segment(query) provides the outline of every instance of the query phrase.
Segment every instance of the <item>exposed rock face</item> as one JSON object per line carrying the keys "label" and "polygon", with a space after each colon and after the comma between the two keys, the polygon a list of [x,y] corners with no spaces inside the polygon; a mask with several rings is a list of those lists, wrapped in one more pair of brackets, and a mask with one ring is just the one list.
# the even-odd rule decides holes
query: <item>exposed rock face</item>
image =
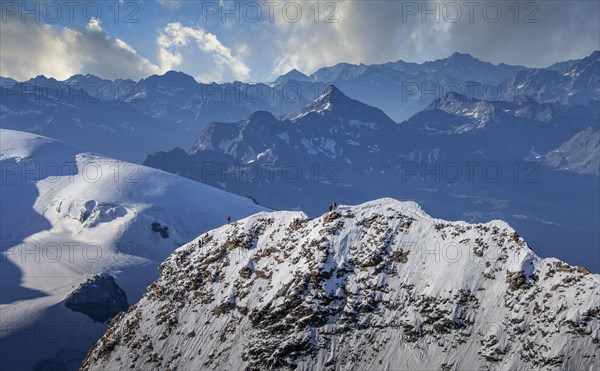
{"label": "exposed rock face", "polygon": [[154,222],[151,224],[151,228],[153,232],[161,233],[160,234],[163,239],[169,238],[168,229],[168,227],[166,226],[162,227],[160,223]]}
{"label": "exposed rock face", "polygon": [[113,277],[108,274],[105,273],[95,276],[82,284],[65,299],[65,306],[75,311],[85,314],[97,322],[104,322],[112,318],[120,312],[128,310],[129,306],[125,292],[117,285]]}
{"label": "exposed rock face", "polygon": [[103,338],[95,344],[81,366],[83,370],[159,368],[164,369],[242,369],[249,368],[323,370],[348,369],[590,369],[600,360],[600,277],[553,259],[541,259],[534,254],[522,238],[503,221],[475,224],[437,220],[425,214],[415,203],[384,199],[353,207],[342,207],[317,219],[309,219],[301,212],[261,213],[211,232],[202,247],[193,242],[177,250],[160,268],[160,276],[140,302],[114,319]]}

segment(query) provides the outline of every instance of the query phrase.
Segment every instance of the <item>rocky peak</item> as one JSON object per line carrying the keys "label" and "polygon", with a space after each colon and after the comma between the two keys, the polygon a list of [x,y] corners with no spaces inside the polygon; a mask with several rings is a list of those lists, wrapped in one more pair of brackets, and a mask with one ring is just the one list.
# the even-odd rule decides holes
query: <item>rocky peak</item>
{"label": "rocky peak", "polygon": [[249,116],[247,120],[249,122],[269,122],[276,121],[276,120],[275,116],[271,113],[267,111],[256,111]]}
{"label": "rocky peak", "polygon": [[176,251],[160,268],[160,279],[150,286],[145,297],[128,312],[115,319],[102,339],[93,347],[82,366],[82,370],[152,367],[223,369],[266,368],[291,369],[432,369],[547,368],[588,369],[600,358],[598,315],[600,311],[600,277],[580,267],[572,267],[555,259],[539,259],[516,232],[502,221],[479,224],[443,221],[426,215],[416,204],[384,199],[353,207],[343,206],[312,220],[300,212],[261,213],[213,231]]}
{"label": "rocky peak", "polygon": [[140,81],[140,84],[145,85],[155,88],[159,87],[182,88],[197,88],[199,85],[193,77],[186,74],[182,72],[174,71],[168,71],[162,75],[153,75],[147,78]]}
{"label": "rocky peak", "polygon": [[296,69],[294,69],[279,77],[276,81],[277,82],[283,82],[291,80],[302,81],[308,80],[308,76],[301,72]]}
{"label": "rocky peak", "polygon": [[388,117],[384,112],[377,108],[368,105],[347,96],[338,88],[332,84],[327,86],[319,96],[298,113],[291,115],[291,120],[296,122],[312,120],[316,114],[329,120],[340,121],[344,121],[357,120],[364,123],[375,123],[395,126],[395,122]]}
{"label": "rocky peak", "polygon": [[330,110],[337,109],[351,103],[350,99],[334,85],[328,85],[320,95],[308,105],[305,108],[302,112],[310,112],[321,113],[325,111]]}

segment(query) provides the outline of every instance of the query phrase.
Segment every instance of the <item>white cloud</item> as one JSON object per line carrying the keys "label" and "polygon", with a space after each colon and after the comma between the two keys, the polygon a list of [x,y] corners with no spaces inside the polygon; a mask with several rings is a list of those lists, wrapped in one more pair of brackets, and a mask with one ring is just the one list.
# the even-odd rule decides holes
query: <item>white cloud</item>
{"label": "white cloud", "polygon": [[397,42],[400,29],[397,10],[401,6],[396,2],[383,2],[339,1],[330,6],[323,2],[317,3],[320,7],[316,23],[314,2],[301,3],[303,8],[302,16],[298,22],[291,23],[281,16],[275,17],[276,36],[271,41],[275,54],[272,73],[272,77],[285,73],[294,68],[309,74],[321,67],[343,62],[354,63],[380,63],[400,58]]}
{"label": "white cloud", "polygon": [[92,18],[83,32],[67,28],[60,29],[53,26],[42,24],[21,22],[19,18],[10,17],[2,25],[0,36],[1,51],[0,56],[0,75],[9,76],[18,80],[26,80],[37,75],[41,74],[61,80],[78,73],[89,73],[108,79],[123,78],[139,79],[162,71],[160,67],[155,65],[139,55],[132,47],[122,40],[111,37],[104,32],[98,19]]}
{"label": "white cloud", "polygon": [[93,32],[102,32],[101,23],[100,19],[99,19],[95,17],[91,17],[91,18],[86,27],[87,30]]}
{"label": "white cloud", "polygon": [[[462,6],[462,19],[455,23],[443,20],[422,22],[420,12],[402,19],[407,5],[432,8],[431,0],[414,2],[376,1],[319,1],[319,21],[315,23],[315,2],[286,1],[301,5],[303,11],[299,22],[287,22],[283,16],[283,0],[274,9],[275,23],[269,23],[267,7],[263,6],[261,22],[250,22],[243,17],[239,23],[230,15],[224,23],[221,14],[212,15],[205,24],[191,26],[177,21],[159,27],[153,22],[141,23],[135,26],[149,35],[155,35],[158,27],[158,38],[153,63],[138,54],[133,47],[121,39],[107,35],[99,20],[93,18],[82,31],[39,24],[21,23],[18,17],[2,24],[0,63],[0,74],[22,79],[41,74],[62,78],[78,73],[91,73],[108,78],[122,77],[135,79],[172,69],[182,70],[204,81],[269,80],[294,68],[306,73],[342,62],[372,64],[401,59],[418,62],[446,57],[456,51],[469,53],[480,59],[496,63],[522,64],[533,67],[546,66],[558,61],[582,57],[600,47],[600,2],[538,2],[537,23],[525,23],[523,18],[531,13],[521,7],[520,22],[513,22],[512,2],[493,2],[504,7],[501,22],[486,22],[481,15],[487,0],[478,2],[473,23],[468,20],[466,7]],[[170,8],[169,19],[192,19],[184,2],[161,1],[162,7],[150,7],[149,12],[165,13],[165,7]],[[323,19],[333,11],[335,23],[326,23]],[[219,0],[220,5],[235,8],[231,1]],[[461,5],[465,2],[434,2],[441,5],[451,3]],[[240,8],[244,16],[244,2],[240,2]]]}
{"label": "white cloud", "polygon": [[[441,8],[445,3],[431,0],[416,2],[370,1],[340,1],[334,2],[338,7],[335,17],[337,23],[324,23],[323,18],[329,12],[322,9],[326,3],[321,2],[320,22],[314,22],[313,2],[303,3],[303,16],[299,23],[288,23],[280,16],[276,18],[276,25],[267,25],[270,37],[268,42],[273,56],[272,78],[295,68],[310,74],[320,67],[333,65],[341,62],[373,64],[400,59],[419,62],[446,57],[456,51],[470,53],[478,58],[495,63],[523,64],[534,67],[546,66],[558,61],[573,58],[581,58],[600,47],[599,24],[599,2],[536,2],[537,8],[535,15],[536,23],[525,23],[525,17],[531,15],[533,10],[522,3],[518,16],[511,9],[513,2],[492,2],[502,7],[502,16],[498,22],[490,22],[484,18],[485,1],[481,1],[475,9],[473,23],[469,19],[469,9],[460,2],[452,3],[461,6],[462,16],[457,22],[447,21],[455,16],[450,10],[446,12]],[[430,14],[423,23],[421,8],[413,16],[407,7],[413,4],[424,9],[434,9],[434,3],[439,5],[439,23]],[[493,11],[489,10],[487,14],[493,16]],[[250,44],[250,48],[262,47]],[[519,21],[514,23],[516,15]]]}
{"label": "white cloud", "polygon": [[[200,80],[213,81],[223,81],[226,79],[232,79],[247,80],[251,71],[239,55],[234,55],[231,49],[223,45],[214,34],[207,32],[200,27],[196,28],[184,26],[177,22],[167,24],[158,38],[157,42],[161,49],[160,53],[161,67],[170,69],[181,65],[185,62],[191,63],[188,57],[195,58],[199,57],[197,52],[190,51],[189,47],[192,43],[206,56],[210,56],[212,64],[206,63],[202,66],[204,71],[199,76]],[[246,51],[242,46],[241,54]],[[187,53],[184,59],[183,53]]]}
{"label": "white cloud", "polygon": [[165,71],[172,70],[178,66],[182,63],[182,57],[180,53],[172,53],[165,49],[161,48],[159,52],[159,58],[161,67]]}

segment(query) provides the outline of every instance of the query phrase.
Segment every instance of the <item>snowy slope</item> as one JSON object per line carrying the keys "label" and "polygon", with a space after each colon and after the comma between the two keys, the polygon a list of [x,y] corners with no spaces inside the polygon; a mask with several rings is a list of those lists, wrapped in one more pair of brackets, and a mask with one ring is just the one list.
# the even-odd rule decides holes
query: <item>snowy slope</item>
{"label": "snowy slope", "polygon": [[596,128],[587,128],[577,134],[554,150],[545,155],[543,160],[546,165],[560,170],[583,174],[600,175],[600,131]]}
{"label": "snowy slope", "polygon": [[[0,130],[1,190],[1,221],[2,261],[0,299],[2,353],[0,369],[31,368],[32,364],[42,358],[53,358],[59,349],[73,349],[85,353],[89,347],[102,333],[106,325],[92,322],[88,317],[65,308],[62,302],[78,285],[94,274],[107,272],[115,276],[117,284],[125,291],[130,304],[135,303],[144,293],[147,285],[157,278],[157,266],[175,249],[203,232],[226,223],[229,215],[235,220],[265,209],[244,198],[160,171],[80,151],[54,139],[16,131]],[[167,239],[152,230],[152,223],[159,223],[161,229],[167,227]]]}
{"label": "snowy slope", "polygon": [[416,203],[382,199],[353,207],[343,206],[314,220],[299,212],[261,213],[210,232],[202,245],[191,243],[178,249],[160,268],[160,277],[135,307],[114,319],[103,338],[95,344],[82,366],[83,370],[166,368],[187,370],[265,368],[312,370],[354,370],[564,369],[593,370],[600,357],[598,314],[600,310],[600,277],[580,267],[572,267],[555,259],[540,259],[514,230],[501,220],[478,225],[434,219],[423,212]]}

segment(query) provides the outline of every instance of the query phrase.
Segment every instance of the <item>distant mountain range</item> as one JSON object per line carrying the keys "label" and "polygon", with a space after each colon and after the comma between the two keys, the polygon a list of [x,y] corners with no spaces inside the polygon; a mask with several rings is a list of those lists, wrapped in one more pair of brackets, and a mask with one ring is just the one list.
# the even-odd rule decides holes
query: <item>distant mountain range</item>
{"label": "distant mountain range", "polygon": [[7,78],[0,79],[0,127],[47,135],[71,143],[87,150],[100,152],[128,161],[141,162],[146,153],[178,147],[189,148],[209,122],[230,122],[242,120],[257,111],[268,111],[277,116],[288,116],[295,113],[320,96],[331,83],[353,98],[382,110],[396,122],[407,120],[437,99],[442,99],[452,91],[471,98],[492,101],[513,101],[524,96],[538,103],[552,103],[557,111],[569,111],[570,115],[578,114],[585,119],[598,116],[599,89],[598,80],[599,51],[585,58],[557,64],[545,69],[532,69],[521,66],[497,65],[481,61],[467,54],[455,53],[448,58],[419,64],[400,61],[376,65],[362,65],[341,64],[320,69],[309,76],[294,70],[278,78],[275,82],[250,84],[241,82],[202,84],[184,73],[172,71],[137,81],[119,79],[114,81],[102,79],[92,75],[76,75],[64,81],[39,76],[23,83]]}
{"label": "distant mountain range", "polygon": [[191,77],[182,73],[170,71],[161,76],[155,75],[137,82],[130,80],[104,80],[91,75],[77,75],[61,82],[40,76],[23,83],[4,82],[0,91],[2,128],[25,131],[50,136],[89,150],[104,153],[128,161],[141,162],[147,153],[177,146],[189,147],[206,124],[212,121],[226,121],[242,119],[257,110],[265,109],[280,114],[300,108],[308,102],[301,97],[284,98],[283,90],[263,84],[228,83],[224,84],[199,84]]}
{"label": "distant mountain range", "polygon": [[583,59],[556,64],[546,69],[533,69],[522,66],[513,66],[504,64],[496,65],[482,61],[467,54],[455,53],[447,58],[420,64],[400,61],[376,65],[356,65],[343,63],[323,68],[308,76],[297,71],[293,71],[279,78],[276,82],[301,85],[307,97],[318,85],[334,84],[347,94],[365,103],[381,108],[396,121],[404,121],[425,107],[434,100],[440,98],[453,91],[471,98],[478,98],[486,100],[507,100],[518,96],[525,95],[541,103],[550,102],[564,104],[575,104],[588,105],[599,100],[600,94],[598,87],[598,65],[600,58],[600,53],[597,51]]}
{"label": "distant mountain range", "polygon": [[[417,200],[428,210],[449,219],[476,221],[499,218],[511,221],[524,235],[544,248],[544,253],[572,261],[588,260],[581,250],[566,251],[559,246],[567,238],[575,238],[587,247],[599,244],[596,226],[600,219],[598,187],[600,178],[578,171],[556,172],[542,156],[589,126],[590,120],[556,111],[552,104],[520,99],[509,102],[494,102],[468,98],[457,93],[450,93],[432,103],[424,110],[405,122],[396,124],[380,110],[350,98],[331,85],[323,94],[298,112],[277,118],[268,112],[256,112],[244,120],[231,123],[210,123],[188,151],[178,149],[150,154],[144,164],[199,181],[235,193],[251,197],[261,204],[277,209],[298,209],[318,216],[334,199],[346,203],[355,203],[386,196]],[[569,184],[578,184],[578,193],[557,196]],[[546,231],[547,225],[560,225],[562,229],[554,234]]]}

